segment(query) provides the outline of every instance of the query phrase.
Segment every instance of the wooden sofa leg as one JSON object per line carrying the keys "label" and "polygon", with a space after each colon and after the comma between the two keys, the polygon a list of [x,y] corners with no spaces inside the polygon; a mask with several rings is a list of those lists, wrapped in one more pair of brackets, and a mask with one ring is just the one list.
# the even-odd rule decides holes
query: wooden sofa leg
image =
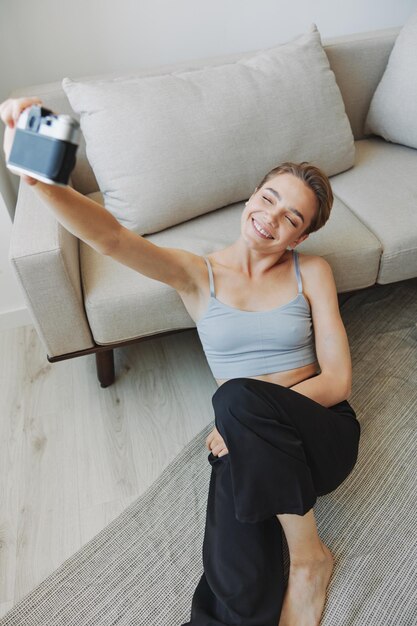
{"label": "wooden sofa leg", "polygon": [[96,359],[96,363],[97,373],[98,379],[102,388],[112,385],[115,379],[114,358],[114,350],[110,348],[110,350],[95,352]]}

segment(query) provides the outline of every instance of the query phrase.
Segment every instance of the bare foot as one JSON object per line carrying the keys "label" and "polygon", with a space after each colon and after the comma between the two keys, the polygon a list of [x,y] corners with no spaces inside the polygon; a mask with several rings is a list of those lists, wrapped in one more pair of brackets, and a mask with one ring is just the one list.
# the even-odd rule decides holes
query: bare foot
{"label": "bare foot", "polygon": [[306,564],[290,565],[289,579],[278,626],[319,626],[326,598],[326,590],[332,574],[334,563],[332,553],[322,542],[323,554],[322,559]]}

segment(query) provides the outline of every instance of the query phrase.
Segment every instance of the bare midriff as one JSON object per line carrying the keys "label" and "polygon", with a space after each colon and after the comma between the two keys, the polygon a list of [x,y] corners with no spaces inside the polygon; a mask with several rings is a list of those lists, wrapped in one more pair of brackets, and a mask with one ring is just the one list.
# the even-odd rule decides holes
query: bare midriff
{"label": "bare midriff", "polygon": [[[296,368],[290,370],[272,373],[256,376],[248,376],[245,378],[252,378],[276,384],[287,387],[291,387],[301,382],[318,374],[320,370],[318,362],[316,361],[308,365]],[[229,379],[216,379],[216,380],[219,387]]]}

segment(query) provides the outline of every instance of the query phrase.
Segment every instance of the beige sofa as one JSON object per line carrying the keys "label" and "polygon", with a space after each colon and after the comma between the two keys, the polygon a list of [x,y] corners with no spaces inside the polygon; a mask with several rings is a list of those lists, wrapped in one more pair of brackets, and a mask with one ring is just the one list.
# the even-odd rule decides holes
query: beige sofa
{"label": "beige sofa", "polygon": [[[329,177],[336,197],[329,223],[299,246],[301,253],[322,255],[331,264],[341,300],[353,291],[376,284],[384,284],[417,277],[417,149],[388,141],[374,134],[365,135],[364,126],[371,100],[385,70],[400,29],[395,28],[340,37],[323,41],[323,46],[342,97],[354,140],[354,165]],[[65,230],[35,196],[30,187],[20,184],[10,250],[10,259],[16,271],[37,331],[43,343],[50,362],[95,353],[99,379],[103,388],[114,381],[113,349],[157,335],[191,329],[195,327],[176,292],[168,286],[141,275],[97,252]],[[176,223],[145,236],[158,245],[187,249],[198,254],[207,254],[226,246],[236,239],[239,233],[240,215],[246,197],[191,217],[176,213]],[[103,202],[97,181],[86,155],[86,146],[83,138],[72,180],[73,186],[82,193]],[[12,95],[38,95],[53,111],[74,114],[60,83],[21,88]],[[243,54],[143,71],[142,76],[235,63]]]}

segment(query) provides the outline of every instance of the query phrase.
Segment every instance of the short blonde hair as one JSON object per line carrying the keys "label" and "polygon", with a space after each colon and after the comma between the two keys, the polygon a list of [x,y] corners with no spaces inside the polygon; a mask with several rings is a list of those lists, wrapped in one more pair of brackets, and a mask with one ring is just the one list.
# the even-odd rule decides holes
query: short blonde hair
{"label": "short blonde hair", "polygon": [[318,230],[323,227],[329,218],[334,199],[329,179],[325,173],[317,167],[312,165],[307,160],[300,163],[285,162],[276,167],[266,174],[256,189],[259,189],[269,180],[281,174],[288,173],[292,174],[304,182],[315,194],[318,201],[318,209],[310,224],[302,234],[309,234]]}

